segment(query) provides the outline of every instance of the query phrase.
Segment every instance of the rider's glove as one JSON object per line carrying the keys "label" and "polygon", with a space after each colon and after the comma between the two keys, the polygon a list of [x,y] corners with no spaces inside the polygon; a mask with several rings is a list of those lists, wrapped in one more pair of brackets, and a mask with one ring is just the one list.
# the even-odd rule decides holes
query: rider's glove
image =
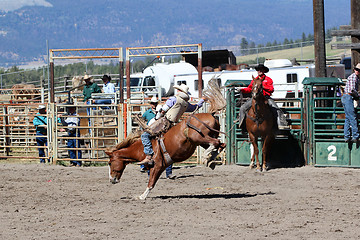
{"label": "rider's glove", "polygon": [[158,111],[155,117],[156,121],[157,120],[163,116],[162,111]]}

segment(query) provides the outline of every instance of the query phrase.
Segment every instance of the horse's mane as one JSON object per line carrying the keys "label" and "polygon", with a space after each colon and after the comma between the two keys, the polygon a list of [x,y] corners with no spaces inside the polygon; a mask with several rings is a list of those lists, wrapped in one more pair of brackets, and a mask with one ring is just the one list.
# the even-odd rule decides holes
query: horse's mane
{"label": "horse's mane", "polygon": [[136,131],[131,132],[125,139],[116,145],[108,149],[109,152],[112,152],[129,146],[135,142],[140,139],[140,137],[143,132],[144,131],[138,130],[134,130]]}

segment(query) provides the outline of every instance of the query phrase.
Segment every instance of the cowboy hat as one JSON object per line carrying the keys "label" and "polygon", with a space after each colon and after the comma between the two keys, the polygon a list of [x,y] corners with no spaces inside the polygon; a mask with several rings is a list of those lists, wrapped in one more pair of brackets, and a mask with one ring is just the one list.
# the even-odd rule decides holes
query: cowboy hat
{"label": "cowboy hat", "polygon": [[187,85],[183,84],[179,85],[175,85],[174,88],[187,94],[190,95],[189,88]]}
{"label": "cowboy hat", "polygon": [[92,76],[86,74],[84,77],[84,80],[91,80],[92,78]]}
{"label": "cowboy hat", "polygon": [[158,103],[159,102],[156,96],[153,96],[150,100],[149,102],[152,103]]}
{"label": "cowboy hat", "polygon": [[39,105],[37,109],[39,110],[42,109],[46,109],[46,106],[44,105]]}
{"label": "cowboy hat", "polygon": [[359,70],[360,70],[360,63],[358,63],[355,67],[354,69]]}
{"label": "cowboy hat", "polygon": [[265,73],[269,72],[269,68],[262,64],[260,64],[254,68],[256,69],[254,70],[259,71],[263,71],[261,72]]}
{"label": "cowboy hat", "polygon": [[105,74],[105,76],[104,74],[102,78],[100,79],[105,80],[111,81],[111,77]]}

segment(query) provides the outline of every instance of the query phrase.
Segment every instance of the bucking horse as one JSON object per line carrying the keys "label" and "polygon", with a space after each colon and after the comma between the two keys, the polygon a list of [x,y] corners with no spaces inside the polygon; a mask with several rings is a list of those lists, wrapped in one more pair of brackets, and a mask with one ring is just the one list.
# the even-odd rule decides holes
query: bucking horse
{"label": "bucking horse", "polygon": [[[173,127],[162,136],[152,140],[152,144],[154,152],[153,158],[155,163],[151,169],[147,187],[144,193],[137,198],[144,201],[152,189],[153,189],[161,174],[170,164],[184,161],[191,157],[195,151],[197,146],[201,146],[207,149],[205,152],[205,161],[208,164],[225,148],[226,144],[221,142],[218,138],[220,131],[220,125],[218,120],[214,115],[215,111],[220,110],[212,105],[222,103],[221,109],[226,105],[225,99],[221,99],[222,95],[217,93],[221,92],[216,90],[216,94],[211,94],[215,91],[208,91],[208,97],[210,104],[211,113],[199,113],[191,115]],[[140,138],[141,132],[131,134],[119,144],[105,153],[109,156],[109,174],[110,182],[114,184],[119,182],[124,170],[128,164],[142,161],[145,157],[143,150],[143,145]],[[205,96],[206,91],[203,92]]]}

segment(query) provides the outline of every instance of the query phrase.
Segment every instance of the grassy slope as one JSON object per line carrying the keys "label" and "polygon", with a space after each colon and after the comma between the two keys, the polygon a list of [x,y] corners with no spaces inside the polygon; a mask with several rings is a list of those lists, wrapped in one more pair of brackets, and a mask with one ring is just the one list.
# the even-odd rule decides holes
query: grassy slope
{"label": "grassy slope", "polygon": [[[314,59],[314,46],[307,46],[302,48],[295,48],[283,50],[269,52],[263,53],[258,54],[258,57],[265,57],[265,59],[287,59],[292,60],[290,59],[296,58],[297,60],[306,59]],[[347,50],[341,49],[331,49],[331,44],[333,43],[329,43],[327,44],[326,45],[326,54],[327,58],[337,57],[341,57],[341,55],[346,54],[346,56],[350,56],[350,49],[345,49]],[[250,60],[255,60],[257,56],[256,54],[251,54],[253,55],[242,56],[236,57],[237,61],[237,63],[241,63],[246,62]]]}

